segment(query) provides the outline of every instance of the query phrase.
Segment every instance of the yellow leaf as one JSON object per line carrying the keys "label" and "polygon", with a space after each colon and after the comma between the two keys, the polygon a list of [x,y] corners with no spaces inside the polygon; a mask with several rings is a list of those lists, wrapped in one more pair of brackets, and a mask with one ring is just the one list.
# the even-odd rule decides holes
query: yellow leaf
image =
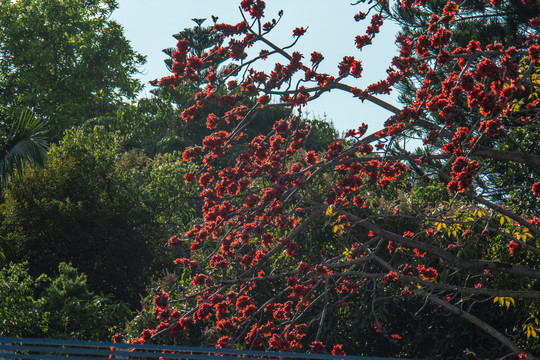
{"label": "yellow leaf", "polygon": [[528,323],[523,325],[523,329],[526,335],[527,335],[527,339],[532,336],[534,338],[538,337],[537,336],[536,330],[532,324],[530,323]]}
{"label": "yellow leaf", "polygon": [[500,225],[503,225],[505,220],[504,216],[501,216],[500,219]]}
{"label": "yellow leaf", "polygon": [[326,216],[332,216],[336,213],[333,210],[333,205],[332,205],[328,207],[326,211]]}
{"label": "yellow leaf", "polygon": [[466,348],[463,352],[467,355],[471,355],[475,357],[476,357],[476,353],[467,349]]}
{"label": "yellow leaf", "polygon": [[506,306],[507,308],[508,309],[510,305],[515,305],[514,299],[511,297],[495,297],[493,301],[495,303],[497,303],[498,302],[500,306]]}

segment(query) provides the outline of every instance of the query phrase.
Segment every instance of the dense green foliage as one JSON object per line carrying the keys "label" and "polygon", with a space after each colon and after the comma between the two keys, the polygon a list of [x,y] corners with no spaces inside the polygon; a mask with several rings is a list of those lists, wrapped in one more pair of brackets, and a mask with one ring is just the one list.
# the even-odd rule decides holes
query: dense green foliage
{"label": "dense green foliage", "polygon": [[170,256],[164,254],[164,245],[171,232],[181,230],[190,217],[188,208],[180,205],[179,194],[189,195],[189,189],[176,179],[181,179],[186,169],[185,165],[173,154],[151,160],[135,150],[124,152],[118,134],[108,132],[97,126],[93,131],[71,130],[58,145],[51,147],[46,167],[28,169],[18,181],[10,183],[6,191],[2,212],[4,218],[0,243],[10,261],[28,261],[32,274],[51,273],[57,268],[59,262],[70,262],[87,275],[90,288],[105,293],[110,293],[135,305],[147,285],[149,279],[159,273],[165,264],[170,265]]}
{"label": "dense green foliage", "polygon": [[10,109],[29,108],[48,122],[51,140],[56,141],[60,139],[64,130],[72,126],[81,124],[89,118],[116,112],[117,106],[126,99],[132,99],[141,88],[139,81],[133,78],[138,66],[144,62],[144,57],[134,52],[124,35],[121,26],[108,18],[117,6],[116,0],[86,0],[82,1],[66,0],[1,0],[0,5],[0,118],[5,118]]}
{"label": "dense green foliage", "polygon": [[44,311],[44,306],[45,300],[39,297],[35,297],[34,293],[41,284],[46,281],[46,276],[42,276],[35,279],[28,274],[23,265],[12,265],[0,270],[0,317],[2,324],[0,328],[0,335],[5,337],[10,336],[16,337],[33,336],[38,336],[45,332],[47,328],[47,319],[48,315]]}
{"label": "dense green foliage", "polygon": [[116,301],[112,296],[95,295],[89,290],[86,281],[86,276],[79,274],[75,268],[64,263],[59,263],[57,274],[53,278],[42,275],[36,278],[28,274],[26,267],[22,264],[12,264],[0,271],[0,318],[2,322],[0,329],[0,336],[13,337],[47,337],[65,339],[79,339],[99,341],[108,341],[113,334],[123,327],[126,320],[132,315],[127,305]]}

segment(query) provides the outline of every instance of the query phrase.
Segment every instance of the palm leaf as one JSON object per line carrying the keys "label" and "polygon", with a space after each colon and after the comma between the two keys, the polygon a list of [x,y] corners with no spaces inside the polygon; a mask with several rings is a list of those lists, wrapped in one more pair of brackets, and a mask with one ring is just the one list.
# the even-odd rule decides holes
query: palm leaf
{"label": "palm leaf", "polygon": [[27,109],[22,112],[18,119],[15,120],[9,129],[9,132],[0,146],[0,181],[4,181],[15,173],[20,173],[25,163],[34,163],[41,166],[45,163],[45,159],[47,150],[47,143],[45,135],[45,124],[35,117],[32,111]]}

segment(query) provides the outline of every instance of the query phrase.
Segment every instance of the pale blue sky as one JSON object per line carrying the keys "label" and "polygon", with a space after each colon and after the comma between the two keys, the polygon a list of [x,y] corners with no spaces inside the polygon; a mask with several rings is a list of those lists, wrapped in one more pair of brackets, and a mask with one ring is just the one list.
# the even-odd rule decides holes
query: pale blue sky
{"label": "pale blue sky", "polygon": [[[318,69],[334,76],[337,72],[337,65],[345,55],[352,55],[363,61],[364,75],[359,81],[351,79],[346,83],[361,87],[384,78],[392,57],[396,52],[394,37],[397,27],[390,23],[383,25],[383,31],[375,40],[375,45],[367,47],[360,53],[354,45],[354,37],[359,34],[363,35],[368,22],[355,23],[353,16],[362,8],[350,5],[350,0],[269,0],[265,14],[268,19],[276,17],[279,10],[284,10],[283,20],[269,36],[275,44],[286,45],[292,40],[292,32],[295,27],[309,27],[306,35],[301,38],[295,49],[308,57],[315,50],[321,52],[326,58]],[[124,26],[126,36],[131,42],[135,50],[147,57],[148,62],[142,68],[141,79],[145,82],[168,75],[163,62],[166,56],[160,51],[165,48],[175,46],[176,41],[171,35],[194,25],[191,18],[207,18],[210,25],[212,15],[219,16],[219,22],[238,23],[241,19],[238,7],[240,0],[201,0],[197,1],[177,0],[119,0],[119,9],[114,12],[112,18]],[[363,122],[367,123],[372,131],[380,128],[390,114],[367,102],[363,103],[342,91],[334,90],[307,106],[307,110],[320,118],[325,114],[336,126],[340,131],[359,126]],[[397,105],[395,94],[384,99]],[[271,63],[284,60],[276,57]]]}

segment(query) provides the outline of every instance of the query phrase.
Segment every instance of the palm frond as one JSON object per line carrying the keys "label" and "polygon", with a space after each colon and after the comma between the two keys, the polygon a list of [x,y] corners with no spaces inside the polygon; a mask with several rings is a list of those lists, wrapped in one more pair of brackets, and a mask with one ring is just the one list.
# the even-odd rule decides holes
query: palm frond
{"label": "palm frond", "polygon": [[46,139],[45,124],[34,116],[32,111],[25,109],[21,114],[13,123],[9,129],[9,132],[0,146],[0,181],[4,181],[15,173],[20,173],[25,163],[34,163],[41,166],[45,163],[46,154],[48,145]]}

